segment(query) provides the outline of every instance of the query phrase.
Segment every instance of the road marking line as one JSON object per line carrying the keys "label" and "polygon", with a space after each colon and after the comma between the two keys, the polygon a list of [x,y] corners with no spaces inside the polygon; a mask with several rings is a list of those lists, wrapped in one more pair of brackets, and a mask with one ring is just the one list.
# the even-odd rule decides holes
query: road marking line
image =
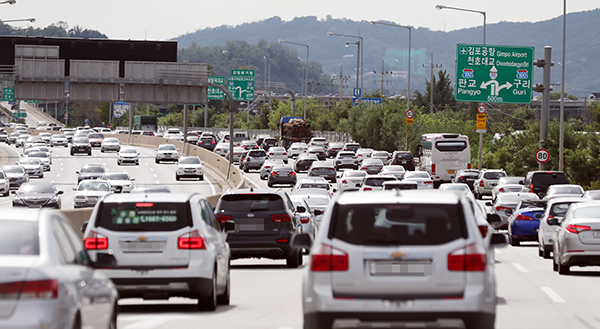
{"label": "road marking line", "polygon": [[158,180],[156,180],[156,184],[160,184],[160,181]]}
{"label": "road marking line", "polygon": [[528,273],[529,271],[524,267],[518,263],[513,263],[511,264],[521,272],[524,273]]}
{"label": "road marking line", "polygon": [[549,287],[541,287],[542,290],[556,303],[566,303],[566,301],[552,289]]}
{"label": "road marking line", "polygon": [[[150,169],[151,171],[155,171],[154,170],[151,166]],[[147,163],[147,165],[148,165],[148,164]]]}

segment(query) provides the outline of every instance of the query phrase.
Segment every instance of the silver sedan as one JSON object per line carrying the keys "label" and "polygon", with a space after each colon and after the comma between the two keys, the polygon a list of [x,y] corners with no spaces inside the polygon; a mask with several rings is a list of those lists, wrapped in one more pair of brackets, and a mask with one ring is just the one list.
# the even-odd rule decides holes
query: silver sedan
{"label": "silver sedan", "polygon": [[554,237],[553,248],[553,269],[563,275],[570,274],[570,266],[600,266],[600,205],[594,202],[592,203],[575,203],[571,204],[562,221],[556,218],[549,219],[549,224],[557,227]]}
{"label": "silver sedan", "polygon": [[49,211],[6,210],[0,218],[0,256],[3,260],[0,266],[0,287],[3,297],[1,327],[6,328],[47,328],[51,329],[74,328],[116,328],[118,294],[114,284],[96,268],[115,267],[114,257],[106,254],[95,262],[91,261],[78,234],[61,212]]}

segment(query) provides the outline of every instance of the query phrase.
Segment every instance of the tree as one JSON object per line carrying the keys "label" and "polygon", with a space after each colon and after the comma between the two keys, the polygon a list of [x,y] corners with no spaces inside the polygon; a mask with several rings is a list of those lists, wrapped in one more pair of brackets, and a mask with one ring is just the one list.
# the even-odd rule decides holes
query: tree
{"label": "tree", "polygon": [[[458,110],[459,108],[458,104],[454,98],[454,92],[451,79],[445,70],[440,70],[438,73],[438,77],[437,81],[434,75],[433,80],[433,103],[434,111],[441,111],[448,108],[454,111]],[[429,109],[431,97],[430,95],[431,91],[431,81],[425,80],[426,87],[425,94],[423,94],[419,91],[415,89],[414,96],[414,100],[413,104],[418,107],[422,107]]]}
{"label": "tree", "polygon": [[[550,100],[560,100],[561,92],[559,91],[555,91],[550,93]],[[575,96],[565,92],[565,98],[571,100],[577,100],[579,99]]]}

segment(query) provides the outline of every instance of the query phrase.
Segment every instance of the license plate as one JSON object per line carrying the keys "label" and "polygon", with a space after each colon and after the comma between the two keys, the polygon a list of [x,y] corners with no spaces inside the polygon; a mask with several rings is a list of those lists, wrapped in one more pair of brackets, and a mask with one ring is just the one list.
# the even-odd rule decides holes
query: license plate
{"label": "license plate", "polygon": [[431,261],[379,261],[375,262],[370,262],[370,274],[374,276],[384,276],[403,275],[426,276],[431,275],[433,270],[433,265]]}
{"label": "license plate", "polygon": [[594,238],[600,238],[600,231],[594,231]]}
{"label": "license plate", "polygon": [[447,173],[450,174],[455,174],[455,170],[448,170]]}
{"label": "license plate", "polygon": [[235,230],[236,232],[245,231],[264,231],[264,219],[262,218],[236,218],[235,221]]}

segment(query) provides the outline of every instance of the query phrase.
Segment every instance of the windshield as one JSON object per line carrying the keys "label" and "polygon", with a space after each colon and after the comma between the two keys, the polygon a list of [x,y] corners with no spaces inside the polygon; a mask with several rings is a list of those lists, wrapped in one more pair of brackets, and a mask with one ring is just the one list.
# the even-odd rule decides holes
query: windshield
{"label": "windshield", "polygon": [[38,159],[23,159],[18,162],[22,165],[38,165],[40,164],[40,160]]}
{"label": "windshield", "polygon": [[385,166],[383,169],[383,171],[392,171],[390,172],[399,171],[403,172],[405,171],[404,167],[400,166]]}
{"label": "windshield", "polygon": [[375,177],[371,178],[366,178],[364,185],[373,186],[382,186],[384,182],[389,181],[393,181],[398,180],[394,177]]}
{"label": "windshield", "polygon": [[201,163],[199,158],[197,157],[188,157],[184,158],[181,158],[179,162],[181,164],[199,164]]}
{"label": "windshield", "polygon": [[466,141],[437,141],[435,145],[436,149],[443,152],[456,152],[465,150],[468,146]]}
{"label": "windshield", "polygon": [[333,225],[334,229],[333,237],[355,245],[441,245],[468,236],[463,219],[462,208],[458,205],[424,204],[380,204],[354,205],[338,205],[334,211]]}
{"label": "windshield", "polygon": [[90,134],[89,133],[88,138],[98,139],[102,139],[105,137],[101,134]]}
{"label": "windshield", "polygon": [[584,192],[582,188],[578,186],[562,186],[558,185],[560,186],[553,186],[554,194],[583,194]]}
{"label": "windshield", "polygon": [[498,185],[513,184],[521,184],[521,186],[524,179],[523,177],[503,177],[499,179],[498,184]]}
{"label": "windshield", "polygon": [[81,182],[78,188],[78,191],[110,191],[110,189],[109,185],[105,182],[100,182],[91,180],[87,180]]}
{"label": "windshield", "polygon": [[148,231],[152,232],[163,231],[176,231],[192,224],[188,204],[181,202],[130,202],[108,203],[106,202],[101,204],[98,218],[100,218],[98,225],[113,231]]}
{"label": "windshield", "polygon": [[18,166],[4,166],[6,167],[2,167],[1,170],[6,173],[24,173],[24,171],[22,167]]}
{"label": "windshield", "polygon": [[269,210],[273,211],[278,210],[283,210],[284,206],[282,198],[276,194],[231,194],[229,195],[224,195],[219,202],[217,206],[217,213],[220,211],[249,212],[261,210]]}
{"label": "windshield", "polygon": [[347,177],[363,177],[367,175],[368,174],[364,171],[353,171],[349,172],[347,171],[344,176]]}
{"label": "windshield", "polygon": [[118,139],[114,138],[107,138],[102,142],[107,143],[118,143],[119,141]]}
{"label": "windshield", "polygon": [[89,143],[89,142],[88,138],[74,138],[73,144],[74,143],[81,143],[79,144]]}
{"label": "windshield", "polygon": [[134,154],[138,152],[136,150],[132,148],[127,148],[129,149],[123,149],[121,152],[121,153]]}
{"label": "windshield", "polygon": [[579,209],[575,210],[573,213],[573,218],[600,218],[600,207],[596,206],[591,206],[593,207],[586,207]]}
{"label": "windshield", "polygon": [[311,206],[327,206],[329,203],[330,199],[326,197],[319,197],[312,195],[314,196],[310,196],[307,198],[305,198],[305,201]]}
{"label": "windshield", "polygon": [[48,157],[47,153],[43,152],[32,152],[28,154],[28,157],[35,158],[46,158]]}
{"label": "windshield", "polygon": [[129,175],[126,173],[108,173],[104,175],[104,179],[111,180],[129,180]]}
{"label": "windshield", "polygon": [[37,222],[32,221],[10,220],[0,220],[0,226],[3,228],[0,231],[0,255],[39,255],[39,239],[38,226]]}
{"label": "windshield", "polygon": [[105,171],[104,167],[100,166],[85,166],[87,167],[83,167],[80,171],[82,173],[104,173]]}
{"label": "windshield", "polygon": [[522,200],[536,200],[538,199],[537,195],[533,194],[529,195],[530,194],[513,195],[501,194],[498,203],[517,203]]}
{"label": "windshield", "polygon": [[63,135],[53,135],[52,138],[55,139],[62,139],[67,138]]}
{"label": "windshield", "polygon": [[168,145],[159,145],[158,150],[176,150],[176,147],[174,145],[170,144]]}
{"label": "windshield", "polygon": [[305,188],[314,188],[325,189],[329,190],[330,189],[330,185],[327,183],[302,183],[300,187],[300,188],[304,189]]}
{"label": "windshield", "polygon": [[406,178],[429,178],[429,175],[425,172],[407,172],[406,174]]}
{"label": "windshield", "polygon": [[30,184],[26,183],[28,184],[23,184],[19,189],[19,193],[30,194],[42,194],[49,193],[54,194],[55,192],[53,185],[45,184],[40,185],[36,184]]}
{"label": "windshield", "polygon": [[486,179],[498,179],[502,177],[506,177],[506,173],[502,172],[485,172],[483,177]]}

